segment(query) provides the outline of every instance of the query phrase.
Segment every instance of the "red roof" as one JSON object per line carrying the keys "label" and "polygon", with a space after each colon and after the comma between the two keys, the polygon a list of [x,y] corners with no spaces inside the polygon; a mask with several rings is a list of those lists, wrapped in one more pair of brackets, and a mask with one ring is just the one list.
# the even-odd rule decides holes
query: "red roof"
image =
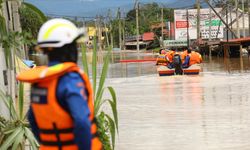
{"label": "red roof", "polygon": [[154,33],[152,32],[147,32],[143,34],[143,41],[153,41],[154,39]]}
{"label": "red roof", "polygon": [[[250,42],[250,37],[246,37],[244,38],[232,39],[228,41],[230,42]],[[225,39],[223,42],[227,42]]]}

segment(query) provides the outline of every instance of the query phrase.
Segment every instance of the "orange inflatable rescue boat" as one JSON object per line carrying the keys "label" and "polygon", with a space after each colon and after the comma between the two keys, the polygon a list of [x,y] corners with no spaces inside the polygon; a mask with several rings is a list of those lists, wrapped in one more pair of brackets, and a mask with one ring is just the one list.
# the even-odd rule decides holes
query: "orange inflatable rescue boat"
{"label": "orange inflatable rescue boat", "polygon": [[[177,75],[175,69],[176,68],[173,68],[171,69],[166,66],[162,65],[158,65],[160,66],[157,66],[157,71],[160,77],[161,76],[168,76]],[[200,73],[201,69],[201,65],[199,64],[194,64],[187,68],[183,68],[182,71],[183,69],[183,73],[181,74],[178,75],[198,75]]]}

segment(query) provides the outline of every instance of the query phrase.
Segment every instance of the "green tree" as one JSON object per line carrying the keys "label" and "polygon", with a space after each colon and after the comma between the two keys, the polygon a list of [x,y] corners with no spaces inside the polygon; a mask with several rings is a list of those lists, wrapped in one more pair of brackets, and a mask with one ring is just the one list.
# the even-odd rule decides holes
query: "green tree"
{"label": "green tree", "polygon": [[31,4],[30,3],[26,3],[24,2],[19,9],[21,25],[23,31],[26,32],[31,33],[34,39],[36,39],[39,29],[43,23],[47,21],[47,18],[38,8]]}
{"label": "green tree", "polygon": [[[142,34],[146,32],[154,32],[156,36],[154,42],[152,43],[152,47],[156,47],[159,46],[159,41],[161,34],[161,28],[159,25],[161,22],[161,12],[162,6],[161,6],[157,3],[153,2],[155,3],[141,4],[140,3],[139,14],[139,34]],[[124,25],[126,36],[136,35],[136,11],[137,10],[133,9],[126,14],[125,19],[125,25]],[[165,7],[163,7],[163,13],[164,23],[168,21],[172,21],[174,20],[173,9]],[[119,36],[118,33],[118,22],[115,18],[112,22],[114,39],[115,43],[118,43]]]}
{"label": "green tree", "polygon": [[[142,34],[142,33],[152,31],[152,26],[160,23],[161,21],[161,8],[163,8],[156,3],[150,3],[148,4],[140,5],[139,12],[139,25],[140,25],[139,29],[140,29],[139,33]],[[126,33],[129,35],[135,35],[135,30],[136,24],[135,26],[136,20],[136,12],[134,8],[127,13],[125,20],[126,18]],[[173,21],[173,9],[164,7],[163,10],[163,14],[164,22],[169,21]]]}

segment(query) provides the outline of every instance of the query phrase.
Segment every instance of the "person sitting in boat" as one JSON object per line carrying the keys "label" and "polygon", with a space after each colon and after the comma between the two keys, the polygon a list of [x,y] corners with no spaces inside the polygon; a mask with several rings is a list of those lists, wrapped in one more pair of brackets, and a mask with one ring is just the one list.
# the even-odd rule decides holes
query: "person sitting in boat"
{"label": "person sitting in boat", "polygon": [[169,51],[168,51],[166,55],[167,65],[168,68],[172,69],[174,67],[173,64],[173,58],[175,54],[175,50],[174,49]]}
{"label": "person sitting in boat", "polygon": [[160,49],[159,52],[159,56],[158,56],[156,61],[156,65],[166,65],[167,62],[166,57],[166,52],[167,54],[166,50],[162,49]]}
{"label": "person sitting in boat", "polygon": [[188,51],[186,47],[185,49],[184,47],[183,52],[181,52],[180,56],[181,54],[181,58],[183,64],[185,61],[186,56],[188,55]]}
{"label": "person sitting in boat", "polygon": [[188,49],[187,52],[188,54],[185,58],[185,60],[182,67],[185,68],[187,68],[194,64],[200,64],[202,62],[202,58],[200,54],[198,52],[192,51],[190,50],[192,49]]}

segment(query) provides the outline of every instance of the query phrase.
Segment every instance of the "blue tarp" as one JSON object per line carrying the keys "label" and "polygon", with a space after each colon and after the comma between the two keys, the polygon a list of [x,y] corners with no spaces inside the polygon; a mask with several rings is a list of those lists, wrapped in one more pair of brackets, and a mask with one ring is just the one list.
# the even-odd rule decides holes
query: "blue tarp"
{"label": "blue tarp", "polygon": [[23,61],[25,64],[26,65],[31,68],[34,66],[34,61],[28,60],[23,60]]}

